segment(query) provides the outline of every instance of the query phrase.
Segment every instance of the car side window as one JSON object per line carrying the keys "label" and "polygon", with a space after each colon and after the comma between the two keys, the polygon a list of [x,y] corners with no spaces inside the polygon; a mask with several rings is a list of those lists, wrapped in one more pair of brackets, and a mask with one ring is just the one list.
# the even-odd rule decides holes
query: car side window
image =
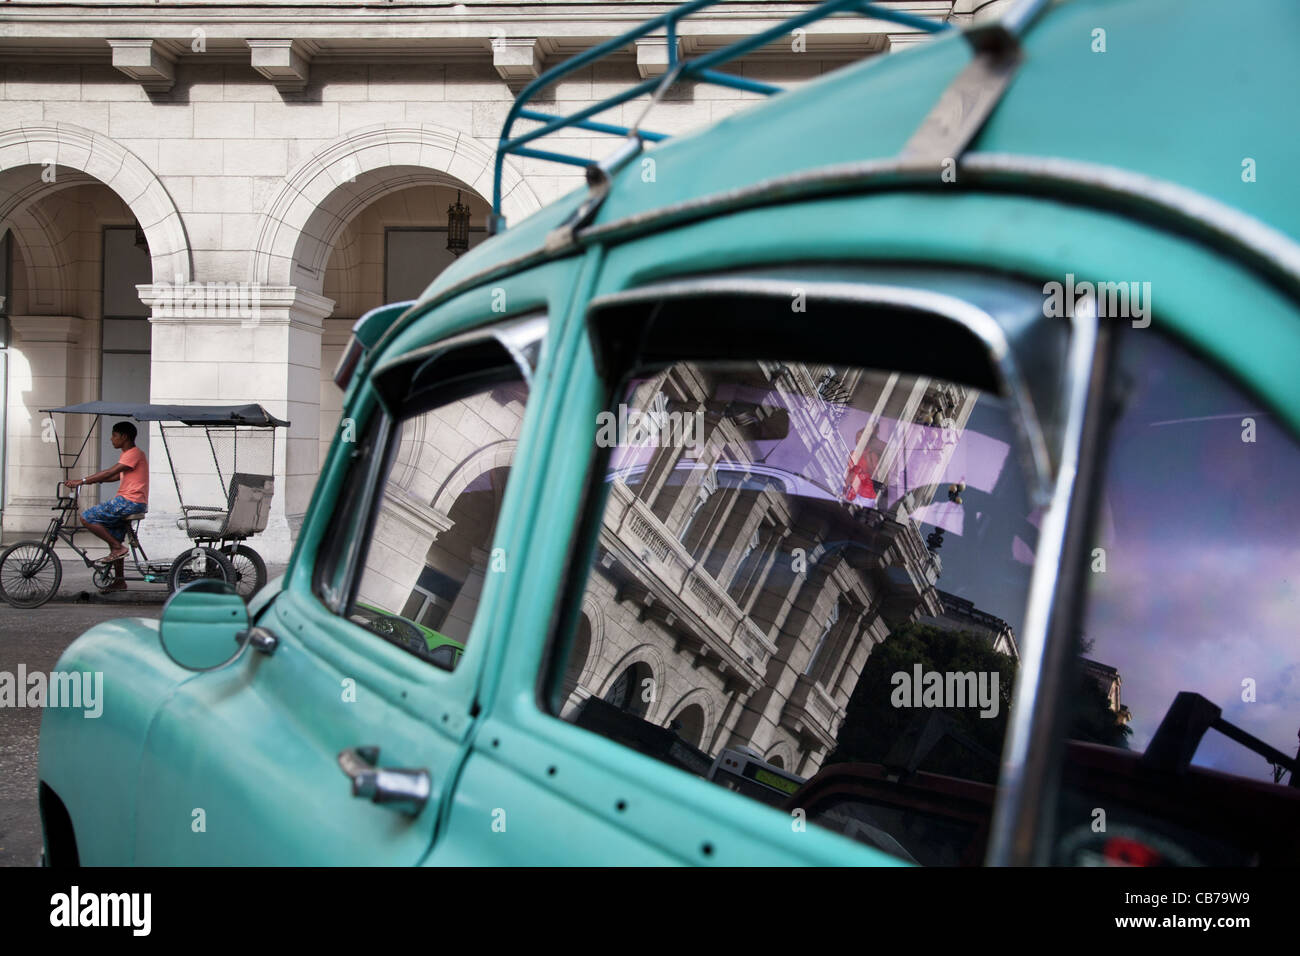
{"label": "car side window", "polygon": [[671,766],[911,862],[978,865],[984,854],[1014,681],[1039,516],[1029,504],[1008,405],[997,396],[954,382],[882,369],[767,361],[680,362],[629,381],[596,423],[595,444],[608,451],[593,501],[603,513],[574,631],[555,665],[551,703],[556,715]]}
{"label": "car side window", "polygon": [[1285,764],[1295,758],[1300,716],[1300,652],[1295,638],[1300,603],[1300,501],[1291,488],[1300,468],[1300,444],[1264,407],[1207,363],[1152,330],[1125,330],[1117,352],[1119,408],[1111,427],[1095,533],[1085,575],[1087,594],[1072,690],[1055,861],[1065,863],[1244,865],[1254,863],[1300,863],[1300,835],[1293,823],[1300,806],[1300,782]]}
{"label": "car side window", "polygon": [[527,385],[516,375],[498,379],[396,423],[375,496],[375,515],[363,547],[359,551],[358,583],[345,615],[351,621],[436,666],[451,671],[460,660],[475,617],[485,578],[499,558],[492,553],[492,541],[521,426],[527,397]]}

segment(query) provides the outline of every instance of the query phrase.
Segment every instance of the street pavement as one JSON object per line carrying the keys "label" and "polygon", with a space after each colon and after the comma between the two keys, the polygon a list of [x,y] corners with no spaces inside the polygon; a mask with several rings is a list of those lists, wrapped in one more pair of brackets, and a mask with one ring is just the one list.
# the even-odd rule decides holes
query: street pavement
{"label": "street pavement", "polygon": [[[132,583],[130,591],[100,596],[90,582],[90,573],[73,553],[63,557],[64,582],[56,598],[36,609],[14,609],[0,602],[0,671],[15,675],[21,663],[28,673],[51,673],[64,649],[79,635],[98,623],[122,617],[158,618],[167,595],[166,587]],[[38,746],[41,710],[0,706],[0,866],[25,866],[37,863],[42,844],[37,799]],[[268,566],[269,579],[284,573],[284,566]]]}

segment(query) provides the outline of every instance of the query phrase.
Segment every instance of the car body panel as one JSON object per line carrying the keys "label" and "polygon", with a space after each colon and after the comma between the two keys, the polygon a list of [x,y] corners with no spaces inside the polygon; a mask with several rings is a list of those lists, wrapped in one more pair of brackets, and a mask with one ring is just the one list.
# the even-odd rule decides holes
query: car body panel
{"label": "car body panel", "polygon": [[53,789],[64,803],[75,825],[81,865],[125,864],[134,861],[135,805],[138,797],[138,771],[152,718],[178,686],[196,676],[173,663],[161,650],[156,620],[124,618],[99,624],[76,639],[60,657],[55,670],[66,673],[103,673],[103,710],[97,718],[87,718],[82,710],[67,708],[46,708],[41,717],[39,779]]}
{"label": "car body panel", "polygon": [[[354,796],[338,764],[338,753],[349,747],[379,746],[378,766],[424,769],[433,778],[430,802],[436,809],[455,767],[463,723],[440,720],[441,714],[410,701],[426,682],[444,674],[355,625],[328,615],[313,616],[309,605],[282,594],[259,623],[280,639],[273,655],[248,652],[231,666],[188,682],[165,702],[151,726],[140,771],[135,862],[142,865],[193,864],[413,864],[422,859],[432,839],[437,812],[423,813],[414,819]],[[317,637],[332,637],[342,648],[346,638],[367,639],[364,652],[347,655],[354,667],[324,660],[297,638],[310,625]]]}

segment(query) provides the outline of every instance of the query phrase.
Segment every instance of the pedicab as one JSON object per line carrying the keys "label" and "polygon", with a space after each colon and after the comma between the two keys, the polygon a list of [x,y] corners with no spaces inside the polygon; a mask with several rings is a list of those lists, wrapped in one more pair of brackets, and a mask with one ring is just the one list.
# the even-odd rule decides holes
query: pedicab
{"label": "pedicab", "polygon": [[[69,489],[66,485],[101,417],[132,419],[139,423],[157,422],[181,511],[176,525],[194,544],[170,560],[150,559],[137,532],[148,511],[127,518],[123,543],[129,550],[124,560],[122,580],[166,585],[170,593],[202,577],[224,579],[247,600],[265,584],[267,575],[264,559],[245,542],[266,528],[274,490],[273,467],[276,428],[289,426],[258,405],[222,406],[153,405],[95,401],[41,411],[48,413],[95,416],[76,452],[64,450],[57,429],[51,430],[64,478],[57,485],[54,513],[42,538],[16,542],[0,553],[0,597],[12,607],[37,608],[53,598],[62,580],[62,563],[54,547],[62,541],[92,569],[92,584],[105,589],[117,579],[112,561],[92,558],[76,537],[83,531],[79,515],[89,503],[79,500],[80,486]],[[185,452],[178,460],[172,446]]]}

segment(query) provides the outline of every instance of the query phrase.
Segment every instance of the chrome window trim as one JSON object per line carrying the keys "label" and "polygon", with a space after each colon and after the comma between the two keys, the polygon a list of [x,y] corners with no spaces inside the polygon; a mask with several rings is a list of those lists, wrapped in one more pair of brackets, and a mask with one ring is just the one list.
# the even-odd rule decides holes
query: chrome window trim
{"label": "chrome window trim", "polygon": [[1046,862],[1041,840],[1044,822],[1055,809],[1055,784],[1053,762],[1059,742],[1057,712],[1072,632],[1063,618],[1062,596],[1068,597],[1076,586],[1075,574],[1062,581],[1063,566],[1070,557],[1067,538],[1077,522],[1087,520],[1086,509],[1073,509],[1080,474],[1092,463],[1083,459],[1090,397],[1099,396],[1100,322],[1092,302],[1074,311],[1067,365],[1067,413],[1062,437],[1061,460],[1051,502],[1044,514],[1031,578],[1024,625],[1026,640],[1021,643],[1020,668],[1013,697],[986,856],[986,865],[1027,865]]}
{"label": "chrome window trim", "polygon": [[539,309],[453,335],[447,338],[396,356],[378,365],[369,375],[375,378],[402,366],[421,362],[466,347],[487,342],[495,342],[505,350],[531,391],[540,348],[549,327],[548,312]]}
{"label": "chrome window trim", "polygon": [[[958,159],[956,181],[942,184],[944,190],[967,190],[989,187],[1045,191],[1054,195],[1079,195],[1114,202],[1132,211],[1157,213],[1197,227],[1195,231],[1231,246],[1286,284],[1292,296],[1300,297],[1300,244],[1288,235],[1231,206],[1176,183],[1113,166],[1063,158],[971,152]],[[582,242],[613,242],[682,222],[734,212],[745,208],[867,187],[873,189],[940,185],[938,170],[930,163],[919,164],[914,158],[894,158],[840,164],[808,170],[689,200],[592,227],[579,233]]]}
{"label": "chrome window trim", "polygon": [[[1080,472],[1091,463],[1084,460],[1085,421],[1098,373],[1100,322],[1093,302],[1087,301],[1072,314],[1064,387],[1066,408],[1058,468],[1047,498],[1029,586],[1023,632],[1019,641],[1020,665],[1005,739],[985,861],[986,865],[1026,865],[1045,861],[1041,838],[1043,823],[1054,808],[1058,720],[1056,716],[1071,633],[1062,618],[1062,595],[1068,596],[1076,584],[1075,577],[1061,581],[1070,532],[1086,514],[1073,508]],[[999,375],[1006,375],[1007,396],[1021,414],[1029,414],[1045,454],[1046,444],[1004,333],[991,314],[959,298],[912,287],[835,282],[799,284],[811,299],[817,291],[828,297],[869,305],[875,303],[924,310],[962,325],[987,345]],[[788,297],[791,286],[787,281],[715,278],[666,282],[593,299],[588,314],[605,307],[712,293],[734,294],[739,291]],[[1014,422],[1026,442],[1024,422]],[[1036,485],[1031,475],[1031,496]]]}
{"label": "chrome window trim", "polygon": [[351,537],[340,550],[333,572],[334,583],[321,582],[320,597],[335,616],[343,617],[350,603],[357,567],[367,534],[367,517],[373,508],[379,481],[383,479],[382,468],[386,462],[395,420],[382,403],[377,402],[373,414],[376,418],[366,426],[376,429],[370,454],[370,461],[365,463],[365,474],[355,517],[356,526]]}
{"label": "chrome window trim", "polygon": [[1038,414],[1003,329],[991,313],[959,297],[912,286],[865,282],[736,278],[716,276],[660,283],[598,297],[588,306],[588,315],[607,308],[655,301],[717,295],[747,295],[789,300],[795,286],[811,301],[836,301],[866,306],[879,305],[910,310],[946,318],[975,335],[986,347],[1002,385],[1004,396],[1017,408],[1012,420],[1022,444],[1021,458],[1033,505],[1046,506],[1053,498],[1051,459]]}

